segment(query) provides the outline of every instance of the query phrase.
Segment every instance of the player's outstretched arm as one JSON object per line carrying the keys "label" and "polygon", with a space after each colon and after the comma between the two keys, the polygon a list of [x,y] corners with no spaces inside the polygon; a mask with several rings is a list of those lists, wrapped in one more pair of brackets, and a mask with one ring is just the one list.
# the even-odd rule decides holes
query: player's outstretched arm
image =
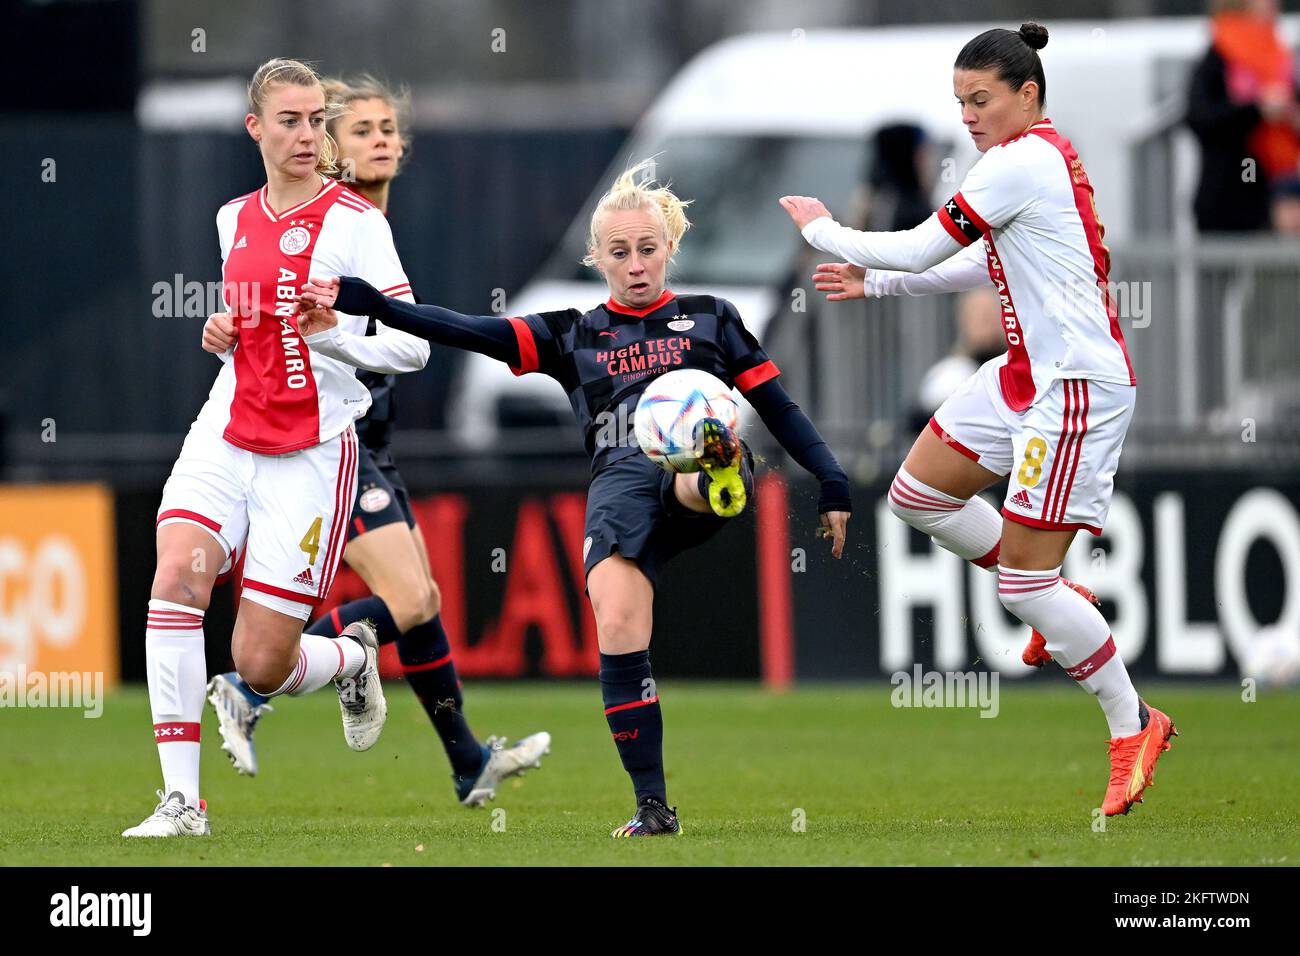
{"label": "player's outstretched arm", "polygon": [[910,273],[922,273],[951,257],[963,248],[941,224],[935,214],[913,229],[894,232],[862,232],[841,225],[833,219],[823,203],[812,197],[786,196],[779,201],[809,244],[820,250],[840,257],[851,263],[873,269],[894,270]]}
{"label": "player's outstretched arm", "polygon": [[848,521],[852,506],[847,476],[812,422],[776,379],[772,379],[749,390],[744,395],[758,413],[769,430],[795,462],[815,476],[821,484],[818,506],[824,536],[832,538],[832,555],[839,559],[842,555]]}
{"label": "player's outstretched arm", "polygon": [[982,245],[973,245],[920,274],[885,270],[870,270],[848,263],[820,263],[813,277],[816,290],[827,293],[827,301],[841,301],[864,298],[903,295],[914,296],[960,292],[981,287],[989,281],[985,256]]}
{"label": "player's outstretched arm", "polygon": [[321,305],[354,315],[370,316],[390,327],[438,344],[480,353],[516,366],[520,359],[517,337],[510,323],[495,315],[477,316],[463,314],[434,305],[407,303],[384,295],[364,281],[353,277],[309,279],[299,300],[305,309]]}
{"label": "player's outstretched arm", "polygon": [[430,354],[430,347],[427,341],[404,332],[384,327],[383,323],[377,323],[378,329],[375,335],[357,335],[339,328],[336,310],[318,304],[312,305],[302,302],[298,322],[298,329],[305,342],[313,351],[361,369],[387,374],[397,374],[421,370],[426,365]]}

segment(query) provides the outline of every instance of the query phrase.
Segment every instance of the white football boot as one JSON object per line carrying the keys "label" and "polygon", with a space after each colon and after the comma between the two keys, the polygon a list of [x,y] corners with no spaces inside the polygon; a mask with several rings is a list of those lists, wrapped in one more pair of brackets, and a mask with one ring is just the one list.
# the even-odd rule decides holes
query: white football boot
{"label": "white football boot", "polygon": [[206,803],[201,800],[198,808],[185,804],[183,795],[177,790],[164,797],[162,789],[157,792],[160,802],[151,815],[137,825],[122,832],[122,837],[145,837],[154,838],[184,836],[206,836],[210,834],[210,827],[206,813]]}
{"label": "white football boot", "polygon": [[339,635],[358,641],[365,651],[366,661],[358,677],[342,678],[335,681],[339,697],[345,738],[350,748],[357,751],[369,750],[378,740],[387,717],[387,705],[379,676],[377,664],[378,643],[376,629],[366,621],[357,621],[348,625]]}
{"label": "white football boot", "polygon": [[223,741],[221,748],[229,757],[238,774],[253,776],[257,775],[258,765],[252,738],[255,726],[263,714],[274,710],[270,704],[254,705],[238,687],[222,673],[212,678],[208,685],[208,699],[219,718],[219,731]]}
{"label": "white football boot", "polygon": [[511,776],[523,775],[528,768],[541,768],[541,757],[550,753],[551,735],[544,731],[520,739],[512,746],[507,748],[505,738],[492,736],[487,739],[486,744],[489,749],[489,755],[479,775],[460,796],[462,805],[469,807],[480,807],[490,800],[495,799],[496,788],[501,781]]}

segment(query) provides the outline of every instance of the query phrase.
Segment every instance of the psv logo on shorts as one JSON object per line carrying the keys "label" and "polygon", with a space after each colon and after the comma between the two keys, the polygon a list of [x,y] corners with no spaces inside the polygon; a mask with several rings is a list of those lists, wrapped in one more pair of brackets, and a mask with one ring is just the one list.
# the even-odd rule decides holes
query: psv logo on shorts
{"label": "psv logo on shorts", "polygon": [[310,235],[307,229],[300,226],[294,226],[283,233],[279,245],[281,252],[287,255],[296,255],[306,249],[310,242]]}
{"label": "psv logo on shorts", "polygon": [[362,510],[371,513],[378,512],[389,506],[392,498],[384,488],[371,488],[362,493],[359,500],[359,505]]}

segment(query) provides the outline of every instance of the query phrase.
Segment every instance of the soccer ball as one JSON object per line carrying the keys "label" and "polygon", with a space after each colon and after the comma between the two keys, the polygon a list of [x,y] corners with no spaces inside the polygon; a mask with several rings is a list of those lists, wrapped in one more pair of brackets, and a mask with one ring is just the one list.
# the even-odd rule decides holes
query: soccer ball
{"label": "soccer ball", "polygon": [[1300,636],[1272,623],[1260,629],[1252,636],[1241,661],[1240,668],[1244,676],[1255,678],[1262,685],[1268,687],[1287,687],[1300,683]]}
{"label": "soccer ball", "polygon": [[703,418],[714,418],[733,430],[737,426],[739,411],[730,389],[720,380],[707,372],[691,369],[680,369],[661,375],[646,388],[637,405],[634,421],[636,439],[647,456],[668,471],[680,473],[700,471],[699,452],[694,443],[694,427]]}

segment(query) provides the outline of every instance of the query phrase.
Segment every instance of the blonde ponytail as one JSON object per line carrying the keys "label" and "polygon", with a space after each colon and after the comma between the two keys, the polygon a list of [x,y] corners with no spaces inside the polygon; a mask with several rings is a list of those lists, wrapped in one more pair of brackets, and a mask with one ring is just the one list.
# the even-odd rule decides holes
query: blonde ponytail
{"label": "blonde ponytail", "polygon": [[[248,111],[261,118],[266,98],[271,87],[277,84],[285,83],[307,87],[320,87],[326,102],[325,116],[327,125],[343,108],[330,102],[321,79],[312,67],[299,60],[284,58],[272,58],[257,68],[249,84],[247,94]],[[316,168],[318,172],[328,175],[336,173],[339,153],[337,144],[327,128]]]}

